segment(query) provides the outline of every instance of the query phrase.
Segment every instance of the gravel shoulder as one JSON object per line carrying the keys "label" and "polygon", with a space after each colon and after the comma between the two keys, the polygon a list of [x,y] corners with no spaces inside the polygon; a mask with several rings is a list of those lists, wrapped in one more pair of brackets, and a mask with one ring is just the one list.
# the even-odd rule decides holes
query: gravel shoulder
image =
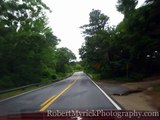
{"label": "gravel shoulder", "polygon": [[149,101],[151,100],[151,97],[146,95],[147,94],[145,94],[141,92],[142,93],[135,93],[125,96],[118,96],[112,95],[113,98],[127,110],[135,110],[150,111],[157,111],[157,109],[152,106]]}
{"label": "gravel shoulder", "polygon": [[[141,82],[127,83],[118,83],[114,81],[111,81],[107,82],[107,80],[99,80],[95,82],[108,94],[118,103],[125,109],[128,110],[134,110],[151,111],[159,111],[159,107],[157,106],[159,103],[159,98],[152,93],[155,93],[154,88],[155,85],[159,85],[160,84],[160,80],[146,81]],[[158,99],[156,103],[155,98],[155,97]],[[159,94],[159,91],[158,92]]]}

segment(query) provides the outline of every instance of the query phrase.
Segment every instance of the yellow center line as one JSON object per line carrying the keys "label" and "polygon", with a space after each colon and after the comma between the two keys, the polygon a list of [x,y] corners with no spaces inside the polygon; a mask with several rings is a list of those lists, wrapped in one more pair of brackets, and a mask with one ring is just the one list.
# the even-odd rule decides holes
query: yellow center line
{"label": "yellow center line", "polygon": [[[43,108],[40,109],[40,112],[42,112],[44,111],[54,102],[62,95],[77,82],[80,77],[78,76],[76,79],[77,79],[71,82],[65,89],[63,89],[63,91],[61,91],[60,93],[55,96],[53,96],[46,101],[40,105],[42,105],[41,107]],[[44,107],[43,105],[45,105]],[[42,105],[43,104],[43,105]],[[43,107],[42,106],[43,106]]]}
{"label": "yellow center line", "polygon": [[55,97],[55,95],[53,96],[48,99],[43,103],[40,105],[41,107],[45,105]]}

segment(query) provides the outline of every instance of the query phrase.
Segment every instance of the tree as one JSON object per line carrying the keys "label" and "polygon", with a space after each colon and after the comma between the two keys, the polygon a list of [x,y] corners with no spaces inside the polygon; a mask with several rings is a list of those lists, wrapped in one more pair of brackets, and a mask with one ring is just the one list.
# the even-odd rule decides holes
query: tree
{"label": "tree", "polygon": [[[147,0],[145,5],[139,8],[135,9],[136,3],[137,5],[137,0],[119,0],[118,3],[117,8],[119,12],[124,13],[125,17],[121,23],[115,27],[106,26],[101,28],[96,26],[101,26],[99,22],[92,22],[87,25],[83,26],[85,37],[85,42],[79,50],[84,68],[90,72],[100,75],[99,77],[103,78],[108,77],[122,77],[126,76],[132,79],[139,80],[146,76],[152,75],[160,72],[160,40],[159,42],[160,36],[160,20],[158,16],[160,16],[160,6],[159,8],[160,2],[157,0]],[[99,17],[101,13],[99,14],[93,14],[95,15],[90,14],[90,20],[90,21],[101,21]],[[98,18],[93,20],[91,18]],[[92,11],[91,13],[97,13]],[[91,23],[96,23],[96,25]],[[96,17],[94,16],[99,15]]]}
{"label": "tree", "polygon": [[107,22],[109,18],[105,15],[99,10],[92,10],[90,14],[89,20],[89,24],[83,26],[80,28],[84,29],[83,35],[84,34],[86,35],[85,39],[85,43],[83,45],[79,50],[79,52],[83,61],[83,64],[85,64],[85,68],[89,69],[90,70],[95,71],[99,73],[104,74],[104,71],[106,71],[106,66],[107,68],[110,64],[110,47],[112,32],[114,28],[113,27],[109,27]]}
{"label": "tree", "polygon": [[128,49],[129,57],[130,71],[131,72],[137,73],[138,70],[140,74],[142,74],[141,73],[145,75],[150,75],[154,73],[159,71],[159,62],[159,47],[158,47],[160,44],[158,38],[159,40],[159,29],[160,31],[159,22],[159,18],[158,20],[159,12],[159,8],[158,6],[160,5],[158,1],[154,0],[148,0],[146,5],[139,8],[133,11],[128,18],[124,20],[117,26],[117,30],[119,34],[119,38],[116,42],[121,41],[121,44],[118,44],[125,46],[122,48],[126,48]]}
{"label": "tree", "polygon": [[102,30],[106,29],[107,22],[109,18],[109,17],[103,14],[102,14],[100,10],[94,10],[94,9],[90,12],[89,16],[90,16],[89,20],[89,24],[84,25],[79,28],[85,29],[83,32],[83,34],[91,36],[92,35],[93,35],[100,30]]}
{"label": "tree", "polygon": [[53,56],[54,58],[54,52],[58,43],[58,39],[53,34],[51,29],[47,25],[47,18],[44,11],[49,9],[41,0],[37,1],[37,0],[17,1],[9,0],[1,0],[0,9],[0,68],[1,66],[0,73],[0,81],[1,89],[5,89],[24,85],[39,82],[43,79],[49,79],[53,73],[55,75],[54,61]]}
{"label": "tree", "polygon": [[134,11],[137,4],[138,4],[138,0],[118,0],[117,4],[118,2],[118,5],[116,5],[118,11],[122,13],[123,15],[124,13],[125,18],[129,17],[130,14]]}
{"label": "tree", "polygon": [[72,61],[76,59],[75,54],[74,56],[74,52],[73,54],[72,51],[67,48],[63,47],[65,48],[58,48],[56,51],[56,55],[55,53],[56,57],[56,64],[55,62],[56,66],[56,72],[59,73],[67,73],[72,71],[70,66],[69,66]]}

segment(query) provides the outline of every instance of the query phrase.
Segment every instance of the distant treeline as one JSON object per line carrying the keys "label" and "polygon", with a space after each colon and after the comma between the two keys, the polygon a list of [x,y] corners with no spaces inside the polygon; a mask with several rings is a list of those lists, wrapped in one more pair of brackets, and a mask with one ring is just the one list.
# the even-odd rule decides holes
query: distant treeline
{"label": "distant treeline", "polygon": [[40,0],[0,0],[0,90],[21,86],[30,84],[34,83],[43,82],[51,79],[55,79],[60,76],[63,76],[72,71],[72,67],[69,65],[74,63],[72,61],[76,59],[75,55],[69,49],[65,48],[56,48],[56,47],[60,41],[53,33],[51,28],[47,24],[46,12],[51,10]]}
{"label": "distant treeline", "polygon": [[123,21],[116,26],[110,26],[108,22],[109,18],[108,16],[104,14],[99,10],[91,10],[89,17],[89,24],[84,25],[81,27],[85,36],[85,42],[79,50],[82,59],[82,63],[85,68],[85,70],[92,73],[97,74],[98,78],[117,77],[123,77],[125,76],[131,79],[139,80],[144,77],[159,73],[160,71],[160,12],[160,0],[146,0],[145,4],[139,8],[135,8],[138,2],[137,0],[118,0],[116,7],[118,11],[122,13],[124,17]]}

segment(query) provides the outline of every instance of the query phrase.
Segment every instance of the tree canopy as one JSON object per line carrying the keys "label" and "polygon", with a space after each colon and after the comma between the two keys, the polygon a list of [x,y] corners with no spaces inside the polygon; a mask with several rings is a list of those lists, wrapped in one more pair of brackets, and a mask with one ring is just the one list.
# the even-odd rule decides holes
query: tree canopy
{"label": "tree canopy", "polygon": [[[63,51],[61,49],[56,47],[60,41],[53,33],[52,29],[48,26],[46,12],[51,10],[40,0],[1,0],[0,3],[0,90],[29,84],[44,81],[55,78],[58,73],[59,72],[63,74],[67,73],[68,69],[65,65],[69,64],[70,60],[75,59],[74,55],[69,49],[65,48],[64,52],[61,52],[61,57],[59,57],[59,51]],[[57,61],[64,65],[61,68],[65,67],[64,71],[57,71]],[[66,61],[63,61],[61,58],[65,58]]]}
{"label": "tree canopy", "polygon": [[118,3],[116,6],[117,10],[123,14],[124,14],[125,17],[129,17],[130,14],[134,11],[137,4],[138,4],[138,0],[118,0],[117,4]]}
{"label": "tree canopy", "polygon": [[[116,7],[118,11],[124,14],[124,20],[115,27],[110,26],[107,22],[108,18],[103,19],[104,17],[98,17],[98,16],[107,16],[105,15],[98,10],[91,11],[89,19],[89,24],[82,27],[84,30],[83,34],[85,35],[85,42],[79,50],[79,54],[81,55],[82,63],[84,66],[86,71],[98,74],[100,78],[113,77],[121,77],[126,76],[130,78],[139,80],[143,77],[152,75],[160,72],[160,31],[160,21],[158,16],[160,15],[160,7],[159,9],[160,2],[157,0],[147,0],[145,5],[139,8],[135,9],[135,7],[137,4],[137,0],[118,0]],[[98,27],[91,27],[92,23],[91,21],[101,21],[103,20],[106,21],[103,25],[107,26],[103,29],[98,29]],[[96,11],[99,11],[99,15],[95,14],[97,17],[91,17],[93,13],[96,13]],[[90,31],[96,31],[91,34]],[[87,33],[90,36],[86,36]],[[100,25],[95,25],[98,26]]]}

